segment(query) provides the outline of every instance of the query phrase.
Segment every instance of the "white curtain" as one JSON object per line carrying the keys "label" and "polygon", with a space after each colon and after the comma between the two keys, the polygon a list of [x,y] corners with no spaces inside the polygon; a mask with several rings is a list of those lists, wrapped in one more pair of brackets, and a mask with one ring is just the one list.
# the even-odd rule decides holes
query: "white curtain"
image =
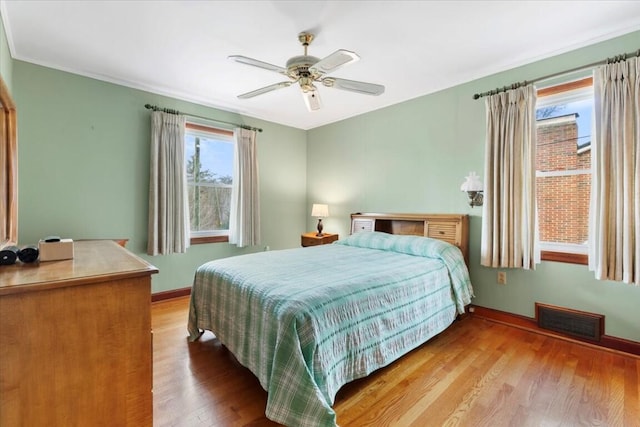
{"label": "white curtain", "polygon": [[538,244],[535,183],[535,165],[536,131],[535,108],[536,100],[535,91],[532,85],[499,93],[488,97],[485,102],[486,110],[485,188],[483,214],[481,252],[481,265],[497,268],[517,268],[532,269],[540,260],[540,253]]}
{"label": "white curtain", "polygon": [[592,142],[592,177],[589,244],[589,269],[595,272],[596,279],[620,281],[640,286],[640,62],[637,57],[599,67],[594,72],[594,138]]}
{"label": "white curtain", "polygon": [[229,237],[229,243],[242,247],[260,244],[260,211],[256,132],[248,129],[236,128],[234,132],[235,145],[234,154],[234,170],[230,212]]}
{"label": "white curtain", "polygon": [[152,255],[178,253],[184,253],[189,245],[189,236],[190,232],[188,198],[184,154],[185,116],[152,111],[149,203],[148,236],[147,254]]}

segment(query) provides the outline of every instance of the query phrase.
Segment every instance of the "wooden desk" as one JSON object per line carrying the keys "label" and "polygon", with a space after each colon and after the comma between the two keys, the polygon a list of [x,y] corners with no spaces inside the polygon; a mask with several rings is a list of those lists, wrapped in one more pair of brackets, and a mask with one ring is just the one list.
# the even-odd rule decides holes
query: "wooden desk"
{"label": "wooden desk", "polygon": [[0,426],[152,426],[152,344],[150,311],[151,277],[158,269],[109,240],[74,242],[74,259],[70,260],[0,266]]}

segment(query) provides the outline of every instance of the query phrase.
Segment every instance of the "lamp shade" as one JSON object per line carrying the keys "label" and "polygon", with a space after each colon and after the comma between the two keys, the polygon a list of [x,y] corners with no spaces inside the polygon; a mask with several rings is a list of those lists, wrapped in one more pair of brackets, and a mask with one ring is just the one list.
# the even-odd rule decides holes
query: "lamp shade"
{"label": "lamp shade", "polygon": [[328,217],[329,214],[328,205],[324,204],[313,204],[311,216],[313,217],[324,218]]}
{"label": "lamp shade", "polygon": [[483,191],[483,185],[478,175],[474,172],[470,172],[461,186],[460,189],[467,192],[474,191]]}

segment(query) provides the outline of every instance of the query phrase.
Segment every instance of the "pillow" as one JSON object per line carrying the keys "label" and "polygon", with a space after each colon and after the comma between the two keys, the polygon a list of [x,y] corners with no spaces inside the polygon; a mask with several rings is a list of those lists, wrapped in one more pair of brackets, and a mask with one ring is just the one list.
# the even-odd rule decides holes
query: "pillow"
{"label": "pillow", "polygon": [[453,245],[444,241],[427,237],[408,235],[395,235],[391,249],[390,250],[411,255],[433,258],[440,258],[443,252],[451,248]]}
{"label": "pillow", "polygon": [[391,250],[392,242],[390,238],[394,236],[387,233],[371,231],[373,232],[361,232],[352,234],[345,238],[334,242],[334,244],[340,244],[350,246],[366,248],[384,250]]}
{"label": "pillow", "polygon": [[443,241],[422,236],[404,235],[394,235],[386,233],[373,231],[375,232],[362,232],[353,234],[344,239],[339,240],[333,243],[343,245],[391,251],[417,256],[433,258],[440,258],[442,251],[447,249],[453,245]]}

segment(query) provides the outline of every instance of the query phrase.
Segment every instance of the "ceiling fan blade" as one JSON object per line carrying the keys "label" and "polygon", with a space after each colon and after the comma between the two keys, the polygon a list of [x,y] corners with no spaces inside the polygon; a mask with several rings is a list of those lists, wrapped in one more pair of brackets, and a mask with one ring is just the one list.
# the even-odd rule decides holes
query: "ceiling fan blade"
{"label": "ceiling fan blade", "polygon": [[251,58],[239,55],[233,55],[228,57],[228,58],[237,62],[265,69],[286,75],[286,69],[282,67],[261,61]]}
{"label": "ceiling fan blade", "polygon": [[322,106],[322,104],[317,90],[311,90],[309,91],[302,91],[302,95],[304,99],[306,105],[309,111],[314,111],[319,110]]}
{"label": "ceiling fan blade", "polygon": [[376,84],[331,77],[328,77],[321,80],[324,86],[370,95],[374,95],[377,96],[385,92],[385,86]]}
{"label": "ceiling fan blade", "polygon": [[357,61],[360,57],[356,53],[341,49],[322,59],[308,69],[313,73],[326,74],[334,71],[346,64]]}
{"label": "ceiling fan blade", "polygon": [[246,99],[254,97],[271,91],[290,86],[294,82],[290,81],[283,81],[285,82],[280,82],[249,92],[237,96],[240,99]]}

